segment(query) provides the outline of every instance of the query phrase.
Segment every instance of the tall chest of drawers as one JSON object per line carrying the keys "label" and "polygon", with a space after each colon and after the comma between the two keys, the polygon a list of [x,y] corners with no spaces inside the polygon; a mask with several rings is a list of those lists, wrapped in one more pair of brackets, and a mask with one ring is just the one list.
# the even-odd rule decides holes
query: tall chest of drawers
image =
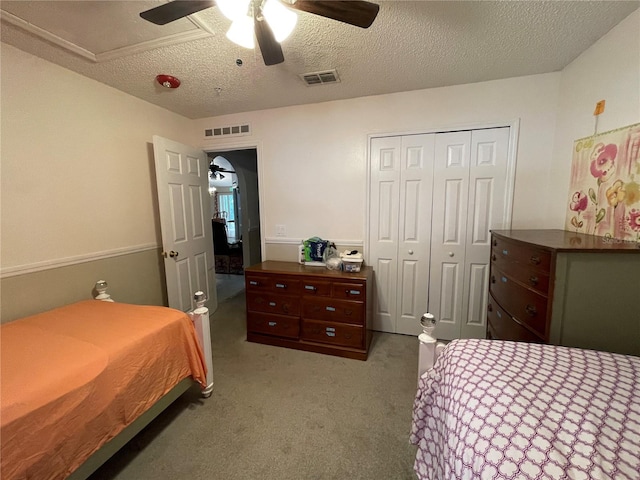
{"label": "tall chest of drawers", "polygon": [[487,321],[487,338],[547,343],[636,355],[640,355],[640,244],[559,230],[510,230],[506,231],[492,231],[492,246]]}
{"label": "tall chest of drawers", "polygon": [[371,267],[362,267],[360,272],[347,273],[318,267],[309,267],[292,262],[266,261],[245,269],[247,324],[247,337],[248,341],[366,360],[372,336],[370,325],[373,272]]}

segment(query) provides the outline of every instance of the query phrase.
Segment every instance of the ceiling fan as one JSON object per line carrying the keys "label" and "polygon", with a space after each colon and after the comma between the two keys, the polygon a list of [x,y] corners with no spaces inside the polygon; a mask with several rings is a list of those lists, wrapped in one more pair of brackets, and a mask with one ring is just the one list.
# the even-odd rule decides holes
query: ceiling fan
{"label": "ceiling fan", "polygon": [[[302,11],[363,28],[367,28],[374,22],[379,10],[379,5],[363,0],[247,0],[243,2],[239,0],[174,0],[167,3],[139,13],[142,18],[158,25],[163,25],[216,5],[227,15],[228,7],[232,8],[241,5],[246,6],[246,12],[241,12],[239,17],[234,22],[227,36],[237,43],[232,37],[234,26],[238,29],[243,28],[245,32],[247,27],[252,28],[266,66],[282,63],[284,58],[278,37],[275,33],[278,8],[280,16],[290,15],[292,10]],[[291,31],[295,25],[295,15],[287,27]],[[253,35],[250,35],[250,43],[253,44]],[[269,10],[275,10],[271,17]]]}
{"label": "ceiling fan", "polygon": [[214,162],[211,162],[209,168],[212,177],[218,180],[225,178],[225,175],[222,174],[222,172],[227,173],[234,174],[237,172],[230,170],[228,170],[215,164]]}

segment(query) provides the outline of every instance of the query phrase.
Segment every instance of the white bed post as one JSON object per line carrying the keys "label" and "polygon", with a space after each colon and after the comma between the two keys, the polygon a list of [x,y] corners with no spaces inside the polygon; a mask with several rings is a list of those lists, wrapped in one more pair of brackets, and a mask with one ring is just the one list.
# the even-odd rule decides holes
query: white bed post
{"label": "white bed post", "polygon": [[435,317],[429,313],[424,313],[421,318],[420,321],[423,331],[418,337],[419,341],[419,347],[418,376],[419,378],[428,370],[433,367],[438,356],[445,346],[445,344],[437,342],[436,338],[432,336],[436,323]]}
{"label": "white bed post", "polygon": [[210,330],[209,312],[208,308],[204,306],[206,299],[206,295],[201,291],[197,291],[194,296],[196,307],[192,312],[188,312],[194,324],[198,338],[203,349],[207,369],[206,382],[207,386],[202,392],[203,397],[207,398],[212,395],[213,387],[213,376],[212,353]]}

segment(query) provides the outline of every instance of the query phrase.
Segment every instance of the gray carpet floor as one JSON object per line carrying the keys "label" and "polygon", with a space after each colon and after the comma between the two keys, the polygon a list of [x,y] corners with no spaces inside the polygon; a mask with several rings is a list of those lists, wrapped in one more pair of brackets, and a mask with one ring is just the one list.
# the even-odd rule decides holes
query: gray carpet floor
{"label": "gray carpet floor", "polygon": [[188,391],[127,445],[91,476],[91,480],[238,479],[283,480],[357,480],[402,480],[415,478],[412,469],[415,447],[409,444],[412,405],[417,382],[417,337],[375,332],[369,358],[366,362],[246,342],[245,297],[243,292],[221,302],[211,324],[214,368],[214,394],[208,399],[201,399],[197,388]]}

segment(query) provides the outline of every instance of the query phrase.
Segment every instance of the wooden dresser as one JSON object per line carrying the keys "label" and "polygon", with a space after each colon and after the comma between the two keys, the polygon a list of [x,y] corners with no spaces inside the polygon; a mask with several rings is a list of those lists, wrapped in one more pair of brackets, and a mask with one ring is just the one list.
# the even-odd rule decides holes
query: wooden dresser
{"label": "wooden dresser", "polygon": [[559,230],[510,230],[506,231],[492,231],[492,243],[487,325],[487,338],[547,343],[636,355],[640,355],[640,244]]}
{"label": "wooden dresser", "polygon": [[373,271],[371,267],[362,267],[360,272],[347,273],[319,267],[309,267],[294,262],[266,261],[245,269],[247,322],[247,341],[293,348],[363,360],[367,358],[372,336],[371,327],[371,316]]}

